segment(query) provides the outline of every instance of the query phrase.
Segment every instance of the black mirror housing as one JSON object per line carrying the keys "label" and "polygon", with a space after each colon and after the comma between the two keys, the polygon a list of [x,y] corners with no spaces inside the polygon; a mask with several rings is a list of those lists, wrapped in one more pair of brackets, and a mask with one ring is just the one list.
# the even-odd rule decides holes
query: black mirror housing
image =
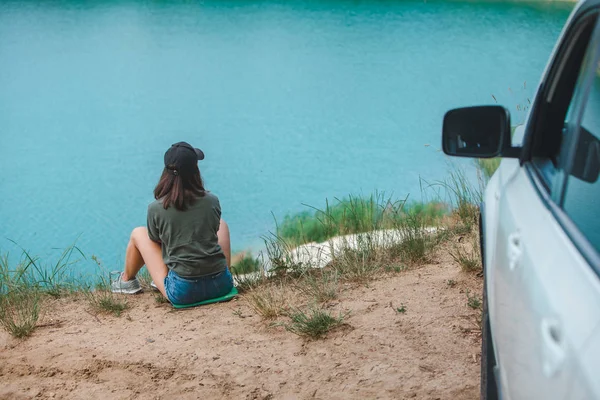
{"label": "black mirror housing", "polygon": [[458,108],[449,111],[444,115],[442,148],[445,154],[462,157],[489,158],[502,156],[506,149],[511,149],[511,135],[510,114],[508,110],[501,106],[478,106],[476,107]]}

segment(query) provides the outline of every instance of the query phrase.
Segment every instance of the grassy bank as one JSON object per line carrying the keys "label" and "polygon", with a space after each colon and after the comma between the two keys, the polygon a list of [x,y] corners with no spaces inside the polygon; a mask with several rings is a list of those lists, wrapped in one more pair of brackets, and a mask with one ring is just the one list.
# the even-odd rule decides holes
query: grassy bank
{"label": "grassy bank", "polygon": [[406,199],[396,200],[378,192],[367,197],[361,196],[349,196],[343,199],[335,199],[331,202],[327,199],[325,208],[319,209],[312,207],[300,213],[285,218],[276,228],[277,236],[283,238],[293,244],[300,244],[312,242],[322,242],[332,237],[381,229],[393,229],[404,223],[407,219],[418,218],[427,224],[434,223],[447,214],[449,210],[447,204],[437,201],[426,203],[410,202]]}
{"label": "grassy bank", "polygon": [[[100,261],[93,255],[89,260],[74,243],[65,249],[55,261],[49,262],[44,262],[23,249],[19,261],[11,264],[8,252],[0,256],[0,326],[13,336],[19,338],[29,336],[38,325],[44,314],[46,304],[63,297],[79,297],[88,303],[90,314],[109,313],[118,316],[129,307],[125,296],[113,294],[109,291],[110,281],[109,273],[103,268]],[[96,274],[90,277],[76,274],[76,268],[87,262],[93,262],[97,267]],[[145,272],[139,276],[142,283],[148,274]],[[146,278],[146,284],[151,281]]]}
{"label": "grassy bank", "polygon": [[[401,199],[396,199],[379,192],[368,196],[358,196],[352,195],[342,199],[334,198],[333,201],[327,200],[324,208],[309,206],[302,212],[284,217],[283,221],[276,223],[276,231],[274,236],[292,246],[313,242],[322,242],[333,237],[344,235],[390,229],[403,229],[408,225],[417,223],[424,226],[437,226],[454,211],[461,213],[469,213],[468,207],[481,202],[482,186],[470,182],[463,171],[456,169],[443,181],[425,185],[431,188],[436,187],[435,199],[425,202],[409,201],[408,197]],[[497,167],[495,159],[490,162],[482,162],[478,169],[488,179]]]}
{"label": "grassy bank", "polygon": [[[479,188],[473,187],[462,172],[456,170],[443,182],[434,183],[446,192],[444,198],[422,203],[392,198],[379,193],[367,196],[352,196],[327,202],[323,210],[312,207],[300,214],[286,217],[274,232],[264,237],[266,251],[258,257],[247,254],[237,258],[232,268],[244,301],[248,302],[258,315],[276,326],[281,326],[295,334],[317,338],[327,334],[330,329],[343,325],[351,310],[333,315],[327,306],[348,285],[363,285],[388,274],[396,274],[433,260],[437,251],[445,246],[464,271],[478,271],[481,267],[477,235],[478,207],[481,196]],[[105,313],[120,316],[130,307],[127,296],[109,292],[110,276],[95,256],[88,258],[74,245],[64,250],[56,261],[45,264],[24,250],[18,263],[10,265],[8,254],[0,258],[0,326],[15,337],[28,337],[43,320],[45,306],[54,299],[66,296],[77,296],[87,302],[89,314]],[[314,259],[303,255],[301,249],[312,250],[304,243],[323,242],[336,237],[325,263],[317,264]],[[91,280],[73,276],[73,265],[83,262],[95,262],[97,274]],[[138,276],[144,288],[149,289],[150,277],[144,268]],[[156,296],[157,303],[164,303],[162,296]],[[267,265],[270,273],[264,273]]]}
{"label": "grassy bank", "polygon": [[[444,199],[424,203],[408,202],[404,199],[397,200],[378,194],[367,196],[352,196],[327,203],[323,210],[312,207],[302,213],[286,217],[273,233],[264,238],[266,250],[264,258],[271,273],[244,274],[238,277],[238,286],[244,294],[244,298],[259,315],[270,324],[282,326],[296,334],[316,338],[341,325],[351,314],[351,310],[332,315],[328,307],[348,285],[367,285],[372,280],[399,273],[435,260],[440,251],[447,251],[456,264],[466,273],[481,272],[478,230],[479,204],[481,200],[480,186],[472,185],[461,171],[454,171],[446,181],[437,183],[445,192]],[[467,304],[475,304],[478,298],[468,295]],[[313,242],[328,242],[332,245],[318,246]]]}

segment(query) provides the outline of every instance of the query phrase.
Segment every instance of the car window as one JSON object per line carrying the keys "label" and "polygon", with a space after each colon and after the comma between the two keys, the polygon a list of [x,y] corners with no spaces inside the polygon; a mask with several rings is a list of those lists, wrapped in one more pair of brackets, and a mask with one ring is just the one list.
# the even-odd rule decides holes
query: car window
{"label": "car window", "polygon": [[586,17],[574,28],[565,44],[559,53],[559,57],[553,61],[552,72],[537,105],[541,111],[536,117],[536,122],[533,135],[532,160],[547,190],[556,204],[562,203],[566,179],[564,170],[570,154],[568,138],[573,132],[577,116],[573,116],[573,110],[581,110],[579,104],[581,96],[576,95],[580,86],[587,60],[595,54],[594,47],[593,33],[597,23],[597,15],[593,14]]}
{"label": "car window", "polygon": [[564,195],[563,208],[565,212],[594,247],[600,252],[600,181],[599,177],[600,169],[600,65],[596,64],[595,76],[590,87],[586,102],[583,106],[583,113],[577,138],[572,151],[572,161]]}

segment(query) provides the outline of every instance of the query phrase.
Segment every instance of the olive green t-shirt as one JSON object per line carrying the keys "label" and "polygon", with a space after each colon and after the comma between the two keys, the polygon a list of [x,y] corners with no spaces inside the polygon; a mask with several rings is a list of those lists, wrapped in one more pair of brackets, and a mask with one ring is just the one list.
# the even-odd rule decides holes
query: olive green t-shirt
{"label": "olive green t-shirt", "polygon": [[221,210],[218,198],[207,191],[205,196],[199,198],[183,212],[172,206],[165,210],[161,200],[156,200],[148,206],[147,224],[149,239],[161,243],[163,259],[168,268],[182,277],[199,277],[223,271],[227,268],[225,256],[218,243],[217,232],[220,224]]}

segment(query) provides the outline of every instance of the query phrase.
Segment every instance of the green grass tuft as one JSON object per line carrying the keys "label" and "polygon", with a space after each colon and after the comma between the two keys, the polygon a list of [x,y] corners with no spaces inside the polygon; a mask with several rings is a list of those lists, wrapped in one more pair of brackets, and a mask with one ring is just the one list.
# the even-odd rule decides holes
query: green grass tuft
{"label": "green grass tuft", "polygon": [[302,280],[296,285],[299,291],[308,297],[320,303],[326,302],[337,298],[339,289],[339,275],[337,271],[333,270],[325,270],[323,271],[316,271],[310,274],[306,274]]}
{"label": "green grass tuft", "polygon": [[481,259],[474,252],[470,252],[459,247],[455,245],[454,250],[450,250],[450,254],[455,261],[461,266],[462,270],[467,272],[480,271],[482,267]]}
{"label": "green grass tuft", "polygon": [[396,312],[399,313],[403,314],[406,313],[407,309],[406,311],[406,306],[403,304],[401,304],[401,306],[396,308]]}
{"label": "green grass tuft", "polygon": [[90,300],[92,307],[99,312],[108,313],[112,314],[116,316],[121,316],[122,312],[128,309],[129,307],[128,303],[124,300],[119,299],[116,295],[110,292],[104,291],[97,291],[91,296],[94,300]]}
{"label": "green grass tuft", "polygon": [[[23,287],[30,287],[53,297],[59,297],[74,292],[79,285],[79,279],[75,277],[74,271],[71,267],[86,257],[78,247],[73,244],[64,249],[56,261],[52,263],[42,264],[38,257],[33,256],[25,249],[20,246],[15,242],[9,239],[14,244],[22,250],[21,258],[14,270],[9,269],[8,253],[0,257],[1,270],[5,272],[0,272],[0,282],[4,281],[9,282],[17,283]],[[82,258],[73,259],[74,254]],[[2,283],[0,283],[0,292],[2,287]]]}
{"label": "green grass tuft", "polygon": [[110,277],[107,278],[107,275],[103,268],[100,260],[95,256],[91,256],[92,260],[95,261],[100,271],[98,280],[95,285],[84,288],[83,293],[92,309],[97,312],[112,314],[118,317],[122,314],[122,312],[128,309],[129,305],[125,297],[127,295],[112,293],[110,289]]}
{"label": "green grass tuft", "polygon": [[29,336],[34,330],[40,316],[41,300],[41,296],[40,292],[29,287],[13,287],[5,293],[0,294],[0,324],[8,333],[17,338],[21,338]]}
{"label": "green grass tuft", "polygon": [[328,311],[312,307],[306,312],[297,310],[288,315],[290,316],[291,322],[284,325],[287,330],[297,335],[310,337],[316,339],[321,337],[331,330],[341,325],[343,321],[344,317],[341,313],[338,317],[333,317]]}
{"label": "green grass tuft", "polygon": [[380,252],[373,248],[362,248],[357,249],[349,248],[345,248],[335,256],[331,263],[331,266],[341,278],[347,281],[364,282],[373,279],[381,269],[383,264],[380,258],[383,252]]}
{"label": "green grass tuft", "polygon": [[390,247],[391,255],[399,257],[402,261],[413,264],[428,261],[430,254],[438,243],[435,235],[428,231],[425,221],[421,215],[410,213],[399,223],[398,228],[402,233],[402,240]]}
{"label": "green grass tuft", "polygon": [[470,308],[475,309],[481,309],[482,303],[481,299],[477,296],[475,295],[471,296],[469,290],[466,291],[467,300],[467,304]]}
{"label": "green grass tuft", "polygon": [[285,312],[286,305],[286,301],[283,293],[285,288],[281,287],[264,287],[250,292],[246,297],[249,304],[255,311],[265,319],[274,319],[281,315]]}
{"label": "green grass tuft", "polygon": [[8,254],[3,254],[0,258],[0,326],[14,337],[21,338],[29,336],[34,330],[40,317],[42,299],[39,287],[32,279],[31,273],[28,269],[31,264],[27,259],[22,259],[20,263],[13,269],[10,267]]}
{"label": "green grass tuft", "polygon": [[293,277],[301,277],[310,266],[303,263],[293,256],[293,251],[296,246],[293,242],[279,235],[272,233],[263,237],[266,250],[266,254],[271,263],[271,272],[280,277],[290,276]]}

